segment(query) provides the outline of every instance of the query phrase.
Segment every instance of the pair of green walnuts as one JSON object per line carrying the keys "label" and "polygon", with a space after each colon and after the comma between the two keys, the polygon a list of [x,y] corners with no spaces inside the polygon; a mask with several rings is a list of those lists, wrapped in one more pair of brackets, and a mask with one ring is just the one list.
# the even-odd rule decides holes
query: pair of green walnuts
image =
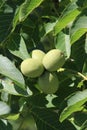
{"label": "pair of green walnuts", "polygon": [[59,81],[57,76],[55,72],[64,65],[65,61],[65,57],[61,50],[57,49],[53,49],[46,53],[46,55],[43,51],[36,49],[38,50],[33,50],[32,53],[32,58],[25,59],[21,64],[21,72],[26,76],[32,78],[37,78],[38,76],[38,89],[43,92],[47,94],[51,94],[55,93],[58,89],[59,85]]}

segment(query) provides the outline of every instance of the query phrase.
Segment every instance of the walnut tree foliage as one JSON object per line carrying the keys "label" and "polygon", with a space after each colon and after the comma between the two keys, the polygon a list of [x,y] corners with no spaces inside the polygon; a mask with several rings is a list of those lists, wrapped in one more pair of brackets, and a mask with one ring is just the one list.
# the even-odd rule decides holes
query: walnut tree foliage
{"label": "walnut tree foliage", "polygon": [[[68,130],[87,130],[87,0],[0,0],[0,130]],[[58,69],[57,74],[59,81],[59,88],[57,92],[53,94],[45,94],[37,89],[38,84],[37,83],[37,78],[32,79],[24,76],[21,72],[20,67],[21,62],[25,59],[31,57],[32,50],[36,49],[40,49],[46,53],[50,50],[55,48],[59,49],[63,52],[66,58],[65,63],[62,68]]]}

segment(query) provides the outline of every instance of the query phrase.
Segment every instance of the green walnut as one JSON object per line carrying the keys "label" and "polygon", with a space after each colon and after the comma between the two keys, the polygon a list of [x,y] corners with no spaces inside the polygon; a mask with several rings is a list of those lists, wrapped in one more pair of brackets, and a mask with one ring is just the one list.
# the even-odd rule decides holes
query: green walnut
{"label": "green walnut", "polygon": [[57,75],[54,73],[53,72],[51,73],[47,71],[45,71],[44,74],[41,75],[38,79],[38,89],[46,94],[51,94],[55,93],[58,89],[59,85],[59,81]]}
{"label": "green walnut", "polygon": [[43,60],[43,64],[45,68],[49,71],[55,71],[63,66],[65,62],[65,57],[61,50],[57,49],[53,49],[51,50],[44,56]]}
{"label": "green walnut", "polygon": [[40,61],[35,59],[29,58],[30,59],[25,59],[21,64],[21,71],[25,76],[33,78],[39,77],[43,72],[44,70],[44,68]]}
{"label": "green walnut", "polygon": [[32,58],[37,59],[42,62],[43,58],[45,55],[45,53],[43,51],[36,49],[37,50],[33,50],[32,53]]}

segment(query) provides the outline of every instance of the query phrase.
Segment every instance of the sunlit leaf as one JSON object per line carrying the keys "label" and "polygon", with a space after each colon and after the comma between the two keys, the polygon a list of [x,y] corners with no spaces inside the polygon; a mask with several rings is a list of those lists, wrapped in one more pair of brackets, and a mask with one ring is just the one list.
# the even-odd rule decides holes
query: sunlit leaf
{"label": "sunlit leaf", "polygon": [[17,8],[13,21],[13,31],[15,29],[16,25],[22,21],[24,21],[32,11],[40,5],[43,1],[44,0],[25,0],[25,2],[24,3],[20,5],[21,6]]}
{"label": "sunlit leaf", "polygon": [[22,59],[23,60],[30,57],[27,50],[24,40],[20,35],[14,34],[9,38],[8,43],[8,48],[11,53],[16,56]]}
{"label": "sunlit leaf", "polygon": [[80,91],[76,93],[72,96],[71,96],[67,99],[65,100],[67,107],[65,107],[65,108],[62,112],[60,116],[60,121],[62,122],[63,121],[70,116],[73,112],[79,111],[84,107],[82,106],[87,100],[87,90],[83,90],[85,91]]}
{"label": "sunlit leaf", "polygon": [[25,84],[24,79],[21,73],[9,59],[1,55],[0,56],[0,73],[5,76],[10,77],[8,78],[12,79],[12,81],[16,83],[19,87],[16,88],[20,91],[18,92],[23,91],[19,89],[23,89],[24,92],[25,88]]}
{"label": "sunlit leaf", "polygon": [[21,5],[19,13],[19,21],[23,21],[33,10],[41,4],[43,0],[31,0],[33,1],[29,0],[25,0],[25,2]]}
{"label": "sunlit leaf", "polygon": [[69,4],[64,11],[62,15],[59,19],[54,28],[54,33],[55,35],[59,33],[62,29],[66,27],[66,25],[75,19],[81,12],[78,8],[77,4],[74,2],[73,2]]}
{"label": "sunlit leaf", "polygon": [[72,44],[80,38],[83,34],[87,32],[87,16],[84,12],[84,15],[79,16],[78,18],[73,25],[72,29],[71,30],[71,44]]}
{"label": "sunlit leaf", "polygon": [[13,81],[7,78],[4,78],[0,80],[0,82],[2,85],[2,87],[0,87],[1,91],[3,91],[5,93],[6,92],[10,94],[15,95],[22,96],[20,95],[24,94],[23,90],[21,88],[19,92],[19,86],[16,85],[12,82]]}
{"label": "sunlit leaf", "polygon": [[40,33],[42,34],[39,34],[43,36],[42,37],[47,35],[48,34],[52,31],[53,31],[53,29],[56,24],[56,22],[50,23],[52,22],[47,22],[49,23],[44,24],[42,28]]}
{"label": "sunlit leaf", "polygon": [[18,119],[20,114],[19,113],[17,114],[9,114],[6,118],[6,119],[11,120],[17,120]]}
{"label": "sunlit leaf", "polygon": [[11,110],[9,106],[4,102],[0,101],[0,116],[3,115],[8,114]]}
{"label": "sunlit leaf", "polygon": [[56,48],[60,49],[63,53],[64,51],[64,53],[68,59],[70,57],[71,51],[70,38],[70,36],[69,35],[62,32],[60,32],[56,38],[56,43],[55,44]]}

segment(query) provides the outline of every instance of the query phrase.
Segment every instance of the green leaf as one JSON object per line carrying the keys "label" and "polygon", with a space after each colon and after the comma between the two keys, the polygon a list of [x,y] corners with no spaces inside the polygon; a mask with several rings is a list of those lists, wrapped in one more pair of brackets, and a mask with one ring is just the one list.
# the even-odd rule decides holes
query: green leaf
{"label": "green leaf", "polygon": [[80,129],[81,130],[87,130],[87,120],[85,120],[85,121],[82,125]]}
{"label": "green leaf", "polygon": [[17,120],[19,118],[20,114],[19,113],[17,114],[9,114],[6,118],[6,119],[11,120]]}
{"label": "green leaf", "polygon": [[46,110],[42,109],[43,110],[39,109],[35,109],[31,111],[33,112],[32,113],[35,119],[37,126],[38,130],[59,130],[59,125],[57,121],[58,119],[58,117],[56,113],[49,110],[44,109]]}
{"label": "green leaf", "polygon": [[4,41],[5,41],[9,34],[11,30],[11,23],[13,18],[13,14],[11,13],[1,13],[0,11],[0,43]]}
{"label": "green leaf", "polygon": [[69,35],[62,32],[61,31],[58,35],[57,37],[56,35],[56,40],[55,47],[59,49],[63,52],[64,52],[64,53],[67,57],[68,59],[70,57],[71,51],[70,38],[70,36]]}
{"label": "green leaf", "polygon": [[57,35],[62,29],[66,27],[66,25],[73,21],[81,12],[78,8],[77,4],[74,2],[73,2],[69,4],[63,12],[62,16],[60,16],[60,17],[54,28],[54,34]]}
{"label": "green leaf", "polygon": [[[45,97],[45,94],[40,93],[38,94],[37,94],[33,96],[33,95],[28,98],[27,101],[30,105],[31,103],[33,107],[36,107],[45,108],[47,103],[48,103],[48,102]],[[36,101],[37,99],[37,103]]]}
{"label": "green leaf", "polygon": [[13,81],[7,78],[4,78],[0,80],[0,82],[2,85],[2,87],[0,87],[2,93],[3,90],[4,94],[6,92],[10,94],[20,96],[24,94],[23,90],[20,90],[19,92],[19,86],[16,85],[12,82]]}
{"label": "green leaf", "polygon": [[45,23],[44,26],[43,24],[41,30],[40,35],[43,37],[50,33],[52,30],[53,32],[54,25],[55,27],[56,22],[47,22],[49,23]]}
{"label": "green leaf", "polygon": [[87,111],[85,110],[79,112],[75,112],[74,117],[74,121],[77,125],[81,127],[85,122],[87,119]]}
{"label": "green leaf", "polygon": [[12,37],[11,35],[8,41],[8,48],[11,53],[16,56],[22,59],[22,60],[26,59],[30,57],[27,50],[24,39],[23,40],[23,36],[22,38],[21,36],[17,34],[13,34]]}
{"label": "green leaf", "polygon": [[86,34],[85,43],[85,52],[87,55],[87,36]]}
{"label": "green leaf", "polygon": [[81,72],[83,68],[84,63],[86,59],[86,55],[84,47],[85,45],[84,46],[85,42],[85,36],[84,36],[82,37],[78,40],[78,41],[73,44],[72,45],[71,58],[73,59],[77,69],[76,70]]}
{"label": "green leaf", "polygon": [[8,114],[11,110],[9,106],[4,102],[0,101],[0,116],[3,115]]}
{"label": "green leaf", "polygon": [[0,9],[2,7],[5,2],[5,0],[0,0]]}
{"label": "green leaf", "polygon": [[73,25],[71,29],[71,44],[72,44],[80,38],[83,34],[87,32],[87,15],[86,14],[82,15],[82,13],[78,18]]}
{"label": "green leaf", "polygon": [[29,14],[43,2],[43,0],[25,0],[25,1],[21,6],[19,12],[19,21],[22,21],[26,19]]}
{"label": "green leaf", "polygon": [[58,121],[57,114],[54,112],[46,110],[34,109],[33,111],[32,109],[32,114],[33,114],[36,121],[37,126],[38,130],[59,130],[58,125],[57,119]]}
{"label": "green leaf", "polygon": [[36,122],[37,128],[39,130],[67,130],[67,128],[70,130],[76,130],[73,125],[69,122],[67,121],[63,121],[65,122],[61,123],[58,121],[58,117],[57,113],[50,109],[42,109],[38,108],[40,109],[35,108],[31,110],[31,112],[33,115]]}
{"label": "green leaf", "polygon": [[5,76],[10,77],[8,78],[12,79],[12,81],[16,83],[20,88],[25,89],[25,84],[24,79],[21,73],[15,66],[7,57],[0,55],[0,73]]}
{"label": "green leaf", "polygon": [[13,32],[17,24],[25,20],[32,11],[40,5],[43,1],[44,0],[25,0],[25,2],[18,7],[15,13],[15,15],[13,21],[13,30],[12,30]]}
{"label": "green leaf", "polygon": [[10,123],[9,123],[5,120],[0,120],[0,130],[13,130],[13,129]]}
{"label": "green leaf", "polygon": [[13,20],[12,25],[12,33],[14,31],[16,27],[19,22],[19,13],[20,7],[16,8],[16,9]]}
{"label": "green leaf", "polygon": [[71,96],[67,99],[64,101],[67,103],[67,107],[65,107],[65,108],[62,112],[60,116],[60,121],[62,122],[63,121],[70,116],[73,112],[79,111],[84,107],[82,106],[87,100],[87,90],[83,90],[85,91],[81,91],[77,92]]}

